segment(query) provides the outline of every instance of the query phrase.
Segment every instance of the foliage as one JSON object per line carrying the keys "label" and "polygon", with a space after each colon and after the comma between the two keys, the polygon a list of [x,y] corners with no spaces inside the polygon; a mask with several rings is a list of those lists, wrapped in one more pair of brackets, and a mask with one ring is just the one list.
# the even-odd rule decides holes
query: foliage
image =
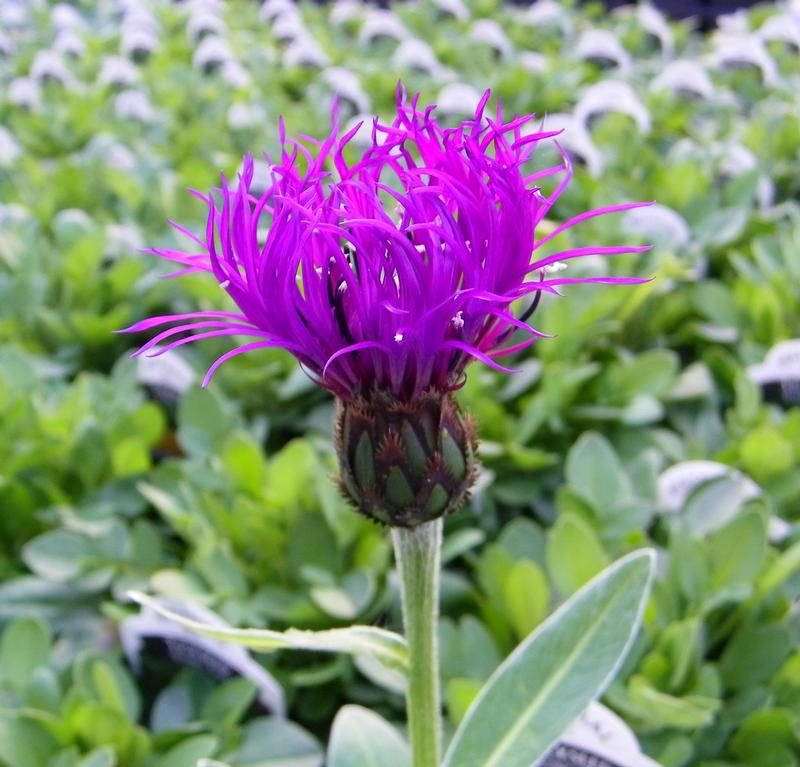
{"label": "foliage", "polygon": [[[333,88],[341,88],[341,119],[389,110],[398,78],[433,102],[453,82],[492,87],[509,112],[584,114],[585,137],[567,142],[576,159],[575,181],[551,215],[553,226],[584,209],[631,199],[654,199],[669,210],[648,217],[589,220],[567,237],[605,244],[640,238],[657,246],[648,254],[617,260],[611,268],[655,278],[631,291],[571,286],[569,302],[546,297],[532,318],[537,328],[559,336],[516,358],[513,378],[474,368],[458,398],[480,423],[482,475],[467,509],[446,521],[443,583],[442,672],[450,736],[482,687],[516,646],[611,562],[645,545],[658,550],[658,572],[641,633],[603,700],[632,725],[646,752],[666,767],[788,767],[800,763],[800,666],[795,609],[800,587],[800,409],[788,399],[771,402],[751,373],[776,343],[800,336],[800,161],[799,63],[792,47],[761,32],[782,10],[762,5],[737,22],[768,58],[725,63],[723,35],[700,37],[685,24],[647,25],[644,14],[565,4],[531,24],[523,12],[491,1],[469,0],[463,20],[434,3],[395,7],[406,37],[427,41],[440,67],[396,54],[403,44],[364,7],[302,5],[303,28],[328,60],[324,66],[292,64],[299,42],[284,37],[277,3],[230,2],[215,11],[220,35],[250,81],[237,80],[226,65],[194,67],[197,6],[152,1],[156,49],[136,62],[130,85],[101,74],[124,43],[116,3],[77,3],[82,22],[73,28],[46,2],[13,3],[29,16],[18,26],[3,4],[0,28],[0,429],[0,764],[21,767],[320,765],[326,741],[335,766],[374,762],[375,744],[401,743],[402,697],[378,670],[348,656],[309,651],[256,656],[285,689],[292,724],[259,708],[251,685],[239,679],[218,685],[201,671],[167,663],[166,677],[154,686],[128,668],[116,640],[118,625],[139,609],[123,599],[131,588],[207,606],[233,626],[322,631],[356,623],[399,628],[399,602],[385,530],[349,511],[332,483],[331,406],[285,356],[268,350],[233,360],[203,392],[196,377],[223,348],[214,341],[178,352],[158,383],[127,356],[129,341],[112,331],[152,313],[225,308],[224,294],[204,279],[160,280],[165,268],[137,248],[175,244],[165,218],[201,222],[202,208],[184,189],[213,187],[219,167],[233,178],[244,151],[275,150],[278,115],[295,131],[324,132]],[[664,470],[689,460],[712,460],[738,471],[701,482],[676,500],[663,497]],[[67,72],[66,84],[36,74],[36,59],[69,31],[85,44],[80,56],[57,53]],[[694,60],[711,86],[704,92],[700,75],[672,89],[657,78],[676,59]],[[624,51],[583,57],[579,40],[590,30],[610,30]],[[633,103],[617,95],[592,106],[590,89],[610,81],[630,85]],[[475,40],[477,19],[497,19],[509,45]],[[123,94],[143,93],[153,113],[127,114],[119,105]],[[20,104],[20,77],[36,79],[39,103]],[[356,89],[327,65],[346,67],[361,87]],[[745,492],[742,476],[757,482],[757,492]]]}

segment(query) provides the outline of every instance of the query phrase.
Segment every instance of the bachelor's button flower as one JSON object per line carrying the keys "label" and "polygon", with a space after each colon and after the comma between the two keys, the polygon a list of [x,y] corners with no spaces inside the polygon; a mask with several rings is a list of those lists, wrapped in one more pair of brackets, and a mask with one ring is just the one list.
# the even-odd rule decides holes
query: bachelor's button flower
{"label": "bachelor's button flower", "polygon": [[[316,383],[334,392],[341,402],[338,424],[343,484],[364,513],[392,524],[413,525],[454,509],[465,497],[474,471],[474,436],[451,394],[463,383],[467,363],[476,359],[497,370],[510,372],[499,360],[525,348],[543,335],[526,322],[542,293],[558,294],[560,285],[585,282],[636,283],[636,278],[563,276],[558,266],[581,256],[640,252],[640,247],[578,247],[541,256],[542,249],[574,224],[605,213],[637,207],[638,203],[587,211],[538,238],[535,231],[568,183],[571,173],[569,161],[528,174],[523,169],[537,144],[556,134],[525,130],[533,115],[504,121],[499,106],[495,118],[486,115],[487,92],[472,118],[451,129],[437,124],[432,106],[425,108],[399,94],[396,118],[389,124],[373,121],[371,144],[355,162],[347,162],[345,152],[359,125],[341,136],[336,122],[325,140],[287,138],[281,123],[282,156],[270,167],[271,185],[261,196],[250,192],[255,166],[249,156],[234,187],[223,177],[218,193],[200,196],[209,208],[205,232],[199,235],[174,225],[196,245],[191,251],[155,249],[151,252],[183,265],[176,274],[210,271],[238,307],[238,311],[205,311],[149,318],[126,329],[133,332],[164,328],[135,352],[159,354],[198,339],[225,336],[249,336],[254,339],[223,354],[207,371],[205,386],[221,363],[243,352],[279,346],[293,354]],[[546,195],[539,186],[541,178],[564,173],[552,194]],[[515,306],[528,301],[525,313],[515,313]]]}

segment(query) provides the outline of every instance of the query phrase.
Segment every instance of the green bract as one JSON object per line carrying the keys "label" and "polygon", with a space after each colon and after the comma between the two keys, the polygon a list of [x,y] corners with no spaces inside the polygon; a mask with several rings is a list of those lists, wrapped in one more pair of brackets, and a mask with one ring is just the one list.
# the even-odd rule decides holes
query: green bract
{"label": "green bract", "polygon": [[336,427],[336,448],[341,470],[340,486],[356,507],[366,516],[391,526],[414,527],[458,510],[462,506],[477,475],[475,456],[477,444],[474,424],[461,411],[453,396],[431,392],[412,402],[400,402],[380,392],[369,400],[360,399],[347,403],[339,402]]}

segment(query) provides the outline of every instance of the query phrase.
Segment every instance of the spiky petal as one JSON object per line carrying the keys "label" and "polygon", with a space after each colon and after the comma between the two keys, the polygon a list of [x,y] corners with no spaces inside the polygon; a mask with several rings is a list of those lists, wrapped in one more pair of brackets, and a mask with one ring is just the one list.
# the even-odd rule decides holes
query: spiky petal
{"label": "spiky petal", "polygon": [[[633,253],[644,247],[582,247],[540,255],[558,234],[588,218],[634,207],[637,203],[593,210],[577,216],[538,241],[535,232],[572,176],[569,160],[526,176],[523,170],[539,141],[552,140],[554,133],[527,131],[533,115],[504,121],[499,106],[495,118],[487,116],[488,91],[477,107],[474,117],[449,130],[437,123],[432,106],[423,108],[399,89],[396,118],[389,124],[373,121],[371,146],[351,164],[346,158],[356,128],[341,136],[334,113],[333,129],[325,140],[287,138],[281,124],[282,155],[270,168],[271,184],[261,196],[251,193],[255,166],[249,156],[234,187],[223,178],[217,194],[199,196],[209,208],[205,233],[196,235],[176,225],[192,242],[192,250],[155,249],[151,252],[181,264],[178,274],[210,271],[238,307],[239,312],[204,312],[156,317],[127,328],[130,332],[164,328],[138,351],[156,354],[201,338],[251,336],[250,341],[227,352],[209,368],[204,386],[222,362],[243,352],[276,346],[290,351],[317,383],[350,402],[382,391],[401,401],[414,402],[428,391],[448,392],[462,384],[466,365],[476,359],[496,369],[508,371],[497,359],[525,348],[543,335],[513,311],[517,301],[558,293],[558,286],[575,282],[636,283],[639,279],[606,277],[565,278],[548,276],[553,265],[592,254]],[[537,185],[542,178],[559,173],[564,175],[550,196]]]}

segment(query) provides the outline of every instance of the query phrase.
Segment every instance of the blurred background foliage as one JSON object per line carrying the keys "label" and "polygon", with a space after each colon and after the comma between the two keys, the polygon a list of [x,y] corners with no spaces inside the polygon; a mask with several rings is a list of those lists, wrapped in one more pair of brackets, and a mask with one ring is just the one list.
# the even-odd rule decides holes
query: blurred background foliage
{"label": "blurred background foliage", "polygon": [[[571,286],[566,299],[545,298],[535,316],[538,328],[558,336],[517,359],[513,378],[474,366],[460,398],[480,424],[482,473],[467,509],[447,521],[443,586],[442,669],[449,726],[461,720],[479,686],[522,637],[610,561],[644,544],[659,548],[659,577],[639,642],[604,700],[633,727],[647,753],[666,767],[789,767],[800,763],[800,637],[796,606],[800,585],[800,408],[790,386],[770,388],[754,372],[775,345],[800,336],[800,16],[796,6],[764,5],[722,21],[719,31],[703,36],[645,6],[607,13],[599,6],[548,2],[518,9],[493,0],[436,0],[375,9],[347,0],[322,7],[288,2],[47,2],[4,0],[0,14],[0,764],[8,767],[158,767],[319,765],[332,717],[346,701],[369,705],[394,721],[402,718],[402,696],[347,658],[282,652],[257,658],[284,689],[290,720],[266,710],[244,678],[218,683],[201,670],[163,662],[157,679],[134,674],[121,652],[116,630],[135,610],[124,598],[134,588],[209,608],[234,626],[324,628],[363,622],[399,628],[399,605],[386,531],[350,512],[332,484],[331,405],[284,354],[262,351],[230,361],[204,391],[198,377],[226,346],[211,340],[155,360],[129,360],[132,340],[113,331],[153,313],[225,308],[218,285],[199,276],[162,281],[166,268],[139,249],[176,243],[168,218],[199,229],[203,206],[185,190],[213,188],[220,170],[234,178],[244,152],[275,151],[281,114],[289,132],[325,133],[333,94],[338,90],[343,123],[391,112],[398,78],[452,121],[468,113],[489,86],[508,114],[535,112],[560,129],[576,163],[575,179],[552,213],[553,224],[591,207],[652,198],[658,205],[629,215],[590,220],[564,238],[587,243],[654,242],[648,254],[569,266],[654,277],[635,289]],[[689,461],[716,461],[673,485],[665,471]],[[788,383],[800,381],[799,350],[782,367]]]}

